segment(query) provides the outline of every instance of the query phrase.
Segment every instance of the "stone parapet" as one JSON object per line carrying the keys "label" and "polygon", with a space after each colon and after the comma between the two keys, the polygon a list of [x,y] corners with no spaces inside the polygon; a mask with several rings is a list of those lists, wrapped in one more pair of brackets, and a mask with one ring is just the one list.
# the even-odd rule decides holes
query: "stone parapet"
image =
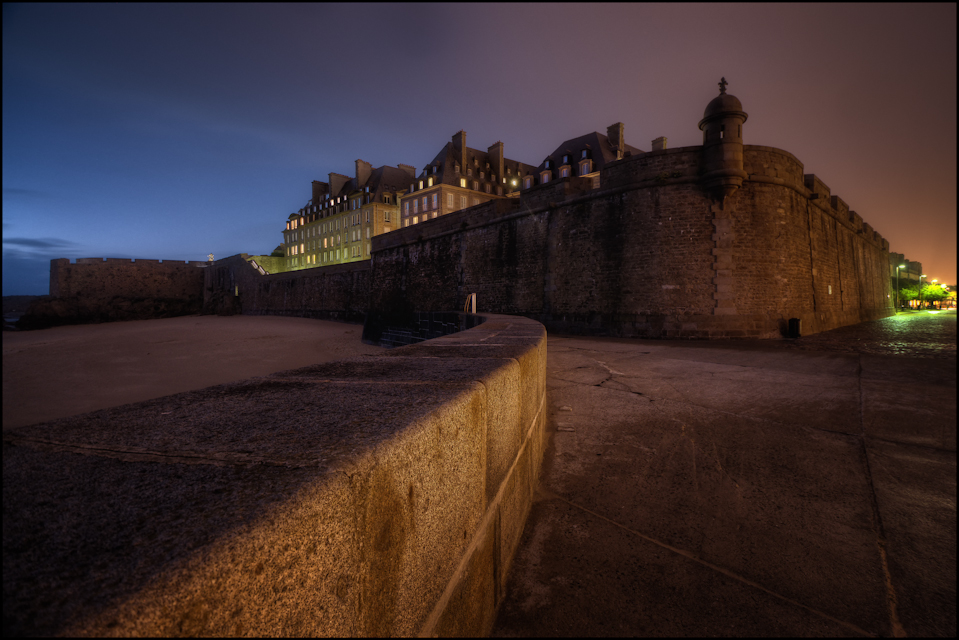
{"label": "stone parapet", "polygon": [[4,632],[13,635],[294,635],[298,636],[483,635],[490,630],[529,509],[543,454],[546,340],[544,327],[525,318],[485,315],[485,322],[473,329],[370,357],[312,366],[7,431],[4,435]]}

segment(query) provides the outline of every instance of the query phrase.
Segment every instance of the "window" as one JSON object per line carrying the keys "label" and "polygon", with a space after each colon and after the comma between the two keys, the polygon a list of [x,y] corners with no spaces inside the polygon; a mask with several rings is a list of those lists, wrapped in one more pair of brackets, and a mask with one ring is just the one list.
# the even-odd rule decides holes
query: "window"
{"label": "window", "polygon": [[419,220],[418,216],[414,216],[412,222],[412,224],[418,224]]}
{"label": "window", "polygon": [[479,175],[480,179],[484,179],[485,177],[485,173],[481,171]]}
{"label": "window", "polygon": [[408,201],[404,203],[404,215],[409,215],[410,204]]}
{"label": "window", "polygon": [[541,184],[544,184],[549,182],[550,178],[550,172],[543,172],[541,175]]}
{"label": "window", "polygon": [[582,152],[581,158],[587,158],[587,150],[584,149]]}
{"label": "window", "polygon": [[563,167],[560,172],[560,177],[568,177],[569,175],[569,168],[567,167]]}
{"label": "window", "polygon": [[461,208],[466,208],[467,206],[467,197],[465,196],[461,196]]}
{"label": "window", "polygon": [[431,176],[427,181],[427,186],[429,187],[433,186],[433,179]]}
{"label": "window", "polygon": [[484,188],[486,193],[490,193],[491,191],[491,185],[487,183],[487,184],[484,185]]}
{"label": "window", "polygon": [[549,167],[550,169],[550,161],[547,159],[545,162],[545,163],[544,167],[548,169]]}
{"label": "window", "polygon": [[529,189],[527,188],[531,188],[532,184],[532,177],[526,177],[524,180],[524,188]]}
{"label": "window", "polygon": [[479,188],[478,182],[474,180],[473,185],[473,190],[478,190]]}
{"label": "window", "polygon": [[590,164],[591,164],[588,160],[581,163],[581,167],[580,176],[585,175],[589,173],[590,171]]}
{"label": "window", "polygon": [[566,164],[570,161],[568,160],[569,156],[568,155],[564,155],[563,158],[563,163]]}
{"label": "window", "polygon": [[453,201],[454,197],[453,194],[448,194],[447,201],[447,206],[448,208],[452,208],[454,206]]}
{"label": "window", "polygon": [[420,190],[423,189],[423,182],[422,180],[418,182],[418,187]]}
{"label": "window", "polygon": [[435,175],[437,172],[438,167],[434,165],[432,168],[432,173]]}
{"label": "window", "polygon": [[472,200],[472,206],[475,206],[479,204],[480,203],[479,198],[475,197],[473,197]]}
{"label": "window", "polygon": [[723,139],[724,137],[725,125],[721,125],[720,132],[720,139]]}
{"label": "window", "polygon": [[438,194],[434,193],[432,196],[432,208],[437,210],[438,206]]}
{"label": "window", "polygon": [[423,204],[422,206],[425,212],[428,208],[428,197],[424,196],[423,199]]}
{"label": "window", "polygon": [[390,213],[389,211],[385,211],[384,214],[384,220],[385,222],[389,222],[390,220]]}
{"label": "window", "polygon": [[461,178],[460,181],[460,187],[465,188],[467,187],[467,182],[465,178]]}
{"label": "window", "polygon": [[419,200],[417,199],[416,198],[413,202],[413,212],[415,215],[418,211],[418,204]]}

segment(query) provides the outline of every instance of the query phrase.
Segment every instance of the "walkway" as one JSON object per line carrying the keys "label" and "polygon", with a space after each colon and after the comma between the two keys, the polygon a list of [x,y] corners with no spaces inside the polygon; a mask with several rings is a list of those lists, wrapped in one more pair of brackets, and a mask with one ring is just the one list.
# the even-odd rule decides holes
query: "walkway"
{"label": "walkway", "polygon": [[[801,343],[738,342],[704,343],[549,337],[550,442],[539,487],[493,635],[639,636],[774,635],[956,635],[956,325],[954,313],[888,319],[805,338]],[[913,342],[923,334],[922,358],[894,355],[897,344]]]}

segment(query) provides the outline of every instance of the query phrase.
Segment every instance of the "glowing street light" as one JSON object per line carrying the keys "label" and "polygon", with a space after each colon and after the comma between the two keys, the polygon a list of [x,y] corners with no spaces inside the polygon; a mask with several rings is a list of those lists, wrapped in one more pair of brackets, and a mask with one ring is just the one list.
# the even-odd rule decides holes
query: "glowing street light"
{"label": "glowing street light", "polygon": [[905,263],[896,267],[896,279],[897,277],[896,286],[896,313],[898,314],[900,304],[899,297],[899,270],[906,267]]}

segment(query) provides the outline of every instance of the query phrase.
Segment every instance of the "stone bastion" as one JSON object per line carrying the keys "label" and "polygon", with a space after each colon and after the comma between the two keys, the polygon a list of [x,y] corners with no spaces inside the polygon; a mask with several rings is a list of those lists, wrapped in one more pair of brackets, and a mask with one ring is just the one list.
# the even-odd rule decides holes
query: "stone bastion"
{"label": "stone bastion", "polygon": [[4,539],[4,635],[253,635],[340,636],[429,635],[483,635],[490,630],[529,509],[544,450],[546,332],[542,325],[526,318],[486,314],[480,326],[375,356],[322,364],[81,415],[5,432],[3,469]]}

